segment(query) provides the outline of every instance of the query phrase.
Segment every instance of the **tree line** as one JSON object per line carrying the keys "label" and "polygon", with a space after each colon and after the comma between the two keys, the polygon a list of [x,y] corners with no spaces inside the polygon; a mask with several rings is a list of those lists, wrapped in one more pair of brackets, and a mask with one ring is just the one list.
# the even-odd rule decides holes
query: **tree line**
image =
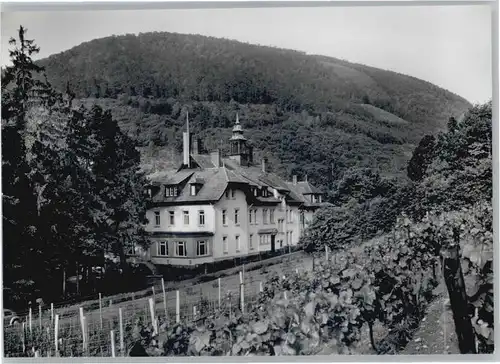
{"label": "tree line", "polygon": [[18,38],[9,40],[11,65],[2,70],[2,141],[4,294],[5,304],[22,307],[39,297],[48,300],[60,299],[70,292],[68,278],[76,275],[77,293],[82,294],[83,284],[96,279],[96,274],[90,267],[105,266],[105,253],[111,253],[119,257],[122,273],[127,274],[126,252],[132,245],[147,245],[143,228],[146,206],[143,197],[144,176],[140,171],[140,157],[135,141],[122,132],[109,111],[105,111],[98,106],[77,108],[73,104],[74,95],[68,83],[65,94],[57,92],[44,76],[44,68],[34,62],[32,57],[40,51],[34,41],[27,38],[27,30],[21,26],[18,32]]}
{"label": "tree line", "polygon": [[370,168],[356,168],[346,170],[332,188],[329,199],[333,205],[318,212],[308,234],[303,243],[312,250],[321,249],[326,244],[333,248],[341,248],[373,237],[392,230],[398,216],[405,215],[418,222],[430,213],[436,214],[457,211],[470,207],[479,202],[491,205],[492,193],[492,106],[491,102],[471,107],[460,121],[451,116],[446,130],[435,135],[430,134],[423,137],[415,148],[406,168],[407,180],[398,180],[382,175],[377,171]]}

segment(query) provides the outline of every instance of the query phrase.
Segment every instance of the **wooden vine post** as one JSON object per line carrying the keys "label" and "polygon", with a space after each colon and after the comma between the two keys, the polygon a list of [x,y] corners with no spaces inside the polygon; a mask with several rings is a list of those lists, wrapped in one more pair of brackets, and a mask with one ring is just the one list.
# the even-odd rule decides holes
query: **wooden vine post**
{"label": "wooden vine post", "polygon": [[221,307],[221,278],[218,278],[218,306],[220,310]]}
{"label": "wooden vine post", "polygon": [[111,349],[111,353],[113,358],[116,357],[115,346],[115,339],[114,332],[112,329],[110,332]]}
{"label": "wooden vine post", "polygon": [[245,311],[245,307],[244,290],[244,285],[243,276],[243,272],[240,272],[240,308],[242,313],[246,312]]}
{"label": "wooden vine post", "polygon": [[26,349],[25,342],[25,322],[23,322],[22,325],[22,332],[21,336],[22,346],[22,352],[24,353]]}
{"label": "wooden vine post", "polygon": [[123,315],[122,308],[119,308],[119,327],[120,333],[119,331],[120,337],[120,351],[122,356],[125,356],[124,341],[123,319]]}
{"label": "wooden vine post", "polygon": [[163,276],[161,280],[162,284],[162,290],[164,306],[165,318],[166,321],[168,318],[167,301],[165,287],[164,279]]}
{"label": "wooden vine post", "polygon": [[151,319],[155,337],[158,333],[158,330],[157,323],[155,315],[155,302],[153,298],[149,298],[149,304]]}
{"label": "wooden vine post", "polygon": [[54,338],[55,356],[59,356],[59,350],[58,343],[59,345],[58,337],[59,319],[59,315],[55,315],[54,332]]}
{"label": "wooden vine post", "polygon": [[29,311],[29,324],[30,336],[32,336],[32,309],[30,306]]}
{"label": "wooden vine post", "polygon": [[103,329],[103,325],[102,310],[102,295],[103,294],[99,293],[99,308],[100,322],[100,326],[101,330]]}
{"label": "wooden vine post", "polygon": [[42,329],[42,306],[40,302],[39,305],[39,328]]}
{"label": "wooden vine post", "polygon": [[176,292],[176,323],[179,323],[180,321],[180,293],[178,289]]}
{"label": "wooden vine post", "polygon": [[468,302],[468,297],[466,293],[464,278],[461,265],[461,260],[459,238],[459,231],[455,229],[454,234],[454,244],[443,250],[441,258],[442,262],[444,279],[448,290],[458,341],[459,347],[461,354],[476,354],[475,336],[471,320],[469,315]]}

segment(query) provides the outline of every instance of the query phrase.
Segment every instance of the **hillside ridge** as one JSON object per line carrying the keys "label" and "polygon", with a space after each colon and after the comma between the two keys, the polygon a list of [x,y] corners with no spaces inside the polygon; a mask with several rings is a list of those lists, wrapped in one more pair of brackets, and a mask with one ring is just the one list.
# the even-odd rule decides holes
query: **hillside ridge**
{"label": "hillside ridge", "polygon": [[450,116],[458,117],[471,106],[466,100],[432,84],[414,77],[325,56],[309,55],[304,52],[199,35],[162,32],[152,32],[105,37],[87,42],[39,61],[46,69],[49,80],[58,90],[65,90],[68,82],[78,101],[88,105],[96,103],[112,110],[122,129],[139,141],[143,150],[150,151],[143,156],[147,165],[159,150],[168,149],[170,154],[180,152],[185,116],[189,111],[192,128],[204,139],[209,148],[219,147],[226,148],[230,129],[238,112],[248,136],[255,143],[255,150],[270,156],[271,167],[284,177],[296,174],[309,177],[316,184],[329,188],[349,168],[372,167],[388,175],[404,175],[405,166],[413,148],[423,135],[443,130]]}

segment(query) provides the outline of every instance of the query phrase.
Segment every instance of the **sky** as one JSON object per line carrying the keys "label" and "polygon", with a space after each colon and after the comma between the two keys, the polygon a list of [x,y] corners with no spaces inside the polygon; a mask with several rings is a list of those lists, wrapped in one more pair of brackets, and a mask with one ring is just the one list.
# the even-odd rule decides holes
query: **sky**
{"label": "sky", "polygon": [[407,6],[359,7],[214,9],[174,9],[136,10],[21,12],[2,13],[1,30],[1,65],[8,64],[8,41],[21,24],[28,29],[28,38],[34,39],[41,49],[38,59],[69,49],[85,41],[112,35],[157,31],[198,34],[233,39],[250,43],[294,49],[313,54],[321,54],[398,72],[426,80],[455,93],[474,103],[485,102],[492,97],[491,15],[489,6]]}

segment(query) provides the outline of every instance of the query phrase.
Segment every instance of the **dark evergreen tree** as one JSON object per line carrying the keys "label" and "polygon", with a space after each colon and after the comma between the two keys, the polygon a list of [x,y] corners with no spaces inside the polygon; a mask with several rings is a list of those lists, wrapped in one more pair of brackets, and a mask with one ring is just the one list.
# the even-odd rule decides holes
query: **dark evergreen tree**
{"label": "dark evergreen tree", "polygon": [[104,208],[98,217],[101,241],[106,243],[106,249],[111,251],[120,257],[121,266],[123,270],[127,270],[126,258],[125,254],[127,247],[135,245],[145,246],[147,243],[142,224],[147,222],[145,217],[146,207],[146,201],[143,194],[145,182],[144,176],[139,172],[140,164],[140,155],[133,140],[120,131],[116,121],[112,119],[110,112],[95,106],[88,114],[89,126],[98,145],[94,151],[92,168],[95,178],[94,192]]}
{"label": "dark evergreen tree", "polygon": [[413,153],[412,157],[409,162],[407,168],[407,173],[409,178],[414,181],[420,181],[424,176],[430,163],[431,163],[434,157],[435,153],[435,137],[432,135],[427,135],[422,138],[419,144]]}

